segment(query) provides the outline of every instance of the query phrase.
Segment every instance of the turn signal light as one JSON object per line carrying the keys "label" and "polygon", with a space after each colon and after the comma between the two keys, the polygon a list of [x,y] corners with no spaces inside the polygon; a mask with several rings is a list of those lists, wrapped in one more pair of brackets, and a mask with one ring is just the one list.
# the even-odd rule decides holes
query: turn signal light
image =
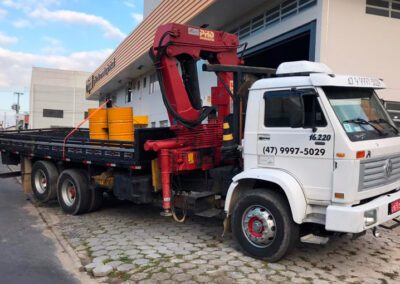
{"label": "turn signal light", "polygon": [[344,193],[340,193],[336,192],[334,195],[336,199],[344,199]]}
{"label": "turn signal light", "polygon": [[357,151],[356,156],[357,159],[361,159],[365,157],[366,153],[365,151]]}
{"label": "turn signal light", "polygon": [[345,157],[345,153],[339,152],[340,153],[336,153],[336,157],[340,158],[344,158]]}

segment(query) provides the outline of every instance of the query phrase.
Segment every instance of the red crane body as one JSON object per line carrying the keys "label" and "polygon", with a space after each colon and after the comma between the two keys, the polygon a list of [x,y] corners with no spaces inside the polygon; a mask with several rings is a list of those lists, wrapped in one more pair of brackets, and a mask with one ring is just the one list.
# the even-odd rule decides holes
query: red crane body
{"label": "red crane body", "polygon": [[[167,109],[171,126],[170,128],[177,137],[163,140],[149,141],[145,142],[145,149],[157,152],[161,170],[161,174],[164,212],[169,215],[171,207],[171,174],[200,169],[208,170],[221,164],[221,150],[223,139],[223,127],[224,119],[231,113],[230,109],[231,101],[227,87],[232,90],[233,84],[233,74],[225,72],[218,73],[218,84],[211,91],[211,107],[202,107],[198,84],[197,69],[197,61],[205,60],[212,64],[237,65],[244,63],[238,58],[237,51],[239,44],[237,36],[225,32],[209,30],[196,27],[177,24],[167,24],[161,26],[157,29],[153,46],[150,52],[156,68],[164,103]],[[202,123],[206,118],[208,122]]]}

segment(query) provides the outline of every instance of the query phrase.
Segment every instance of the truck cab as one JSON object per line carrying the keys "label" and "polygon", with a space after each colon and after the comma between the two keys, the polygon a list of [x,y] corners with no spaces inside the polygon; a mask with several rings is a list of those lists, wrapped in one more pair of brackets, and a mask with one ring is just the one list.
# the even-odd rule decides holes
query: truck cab
{"label": "truck cab", "polygon": [[231,219],[234,236],[249,254],[274,261],[282,257],[293,247],[306,224],[318,227],[325,232],[361,233],[368,229],[373,228],[400,215],[400,141],[399,132],[376,94],[376,90],[384,88],[383,80],[357,76],[335,75],[325,64],[301,61],[284,63],[277,68],[276,77],[260,80],[253,84],[249,93],[243,143],[244,171],[234,177],[226,198],[225,211]]}

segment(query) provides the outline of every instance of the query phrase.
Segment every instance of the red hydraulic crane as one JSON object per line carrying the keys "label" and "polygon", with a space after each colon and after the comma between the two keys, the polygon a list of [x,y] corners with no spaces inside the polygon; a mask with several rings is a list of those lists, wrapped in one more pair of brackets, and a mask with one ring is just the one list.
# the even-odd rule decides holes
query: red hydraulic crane
{"label": "red hydraulic crane", "polygon": [[211,64],[236,65],[244,64],[238,57],[237,50],[239,43],[237,36],[224,32],[177,24],[168,24],[159,27],[156,32],[154,43],[150,53],[156,68],[164,103],[167,109],[171,125],[170,129],[175,133],[176,137],[163,140],[147,141],[144,149],[157,151],[161,172],[164,215],[171,215],[171,175],[194,170],[208,170],[221,164],[221,150],[223,139],[223,127],[224,121],[230,113],[231,100],[229,90],[233,90],[233,75],[229,72],[217,72],[218,84],[211,91],[211,106],[202,106],[197,73],[197,64],[199,60],[204,60]]}

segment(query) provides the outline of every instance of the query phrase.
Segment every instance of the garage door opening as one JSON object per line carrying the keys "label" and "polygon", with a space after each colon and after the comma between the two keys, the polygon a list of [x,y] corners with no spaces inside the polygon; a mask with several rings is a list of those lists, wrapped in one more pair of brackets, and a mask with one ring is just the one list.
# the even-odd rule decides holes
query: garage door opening
{"label": "garage door opening", "polygon": [[310,60],[309,56],[310,36],[309,34],[305,34],[297,37],[288,41],[283,42],[267,48],[256,54],[245,57],[245,61],[246,65],[261,67],[277,68],[282,62],[304,60]]}
{"label": "garage door opening", "polygon": [[263,67],[276,68],[283,62],[305,60],[314,61],[315,57],[314,51],[315,49],[315,23],[311,23],[309,24],[258,45],[247,50],[244,57],[246,65],[252,66]]}

